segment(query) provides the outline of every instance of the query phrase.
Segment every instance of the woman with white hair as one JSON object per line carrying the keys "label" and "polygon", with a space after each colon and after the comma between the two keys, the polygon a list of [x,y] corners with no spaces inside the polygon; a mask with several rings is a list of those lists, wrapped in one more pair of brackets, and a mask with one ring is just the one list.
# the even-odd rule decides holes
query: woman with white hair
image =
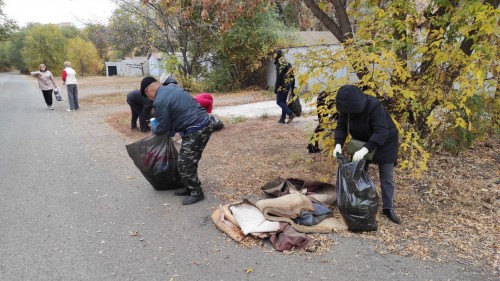
{"label": "woman with white hair", "polygon": [[79,110],[78,93],[77,81],[76,76],[76,72],[75,70],[71,68],[71,65],[69,61],[65,61],[67,62],[64,62],[64,67],[65,67],[62,73],[62,79],[67,88],[68,97],[69,105],[69,109],[67,109],[67,111],[72,112],[76,110]]}

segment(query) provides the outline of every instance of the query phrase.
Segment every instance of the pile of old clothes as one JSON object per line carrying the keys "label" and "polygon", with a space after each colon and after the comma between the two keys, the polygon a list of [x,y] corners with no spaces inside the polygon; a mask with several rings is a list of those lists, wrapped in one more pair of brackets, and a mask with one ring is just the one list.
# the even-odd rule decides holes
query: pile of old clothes
{"label": "pile of old clothes", "polygon": [[254,203],[247,200],[232,204],[221,205],[214,211],[212,218],[216,226],[234,240],[240,242],[248,235],[262,239],[269,238],[274,248],[279,251],[295,249],[308,249],[315,244],[314,239],[305,233],[329,233],[348,230],[343,220],[335,218],[330,208],[336,201],[336,191],[334,185],[318,181],[305,181],[293,178],[287,179],[278,178],[262,186],[262,190],[269,198],[259,200]]}

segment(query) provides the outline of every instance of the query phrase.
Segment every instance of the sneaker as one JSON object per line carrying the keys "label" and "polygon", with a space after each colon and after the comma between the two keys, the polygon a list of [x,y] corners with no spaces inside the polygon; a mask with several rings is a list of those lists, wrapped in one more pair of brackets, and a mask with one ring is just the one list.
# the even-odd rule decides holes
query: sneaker
{"label": "sneaker", "polygon": [[65,111],[72,112],[76,110],[73,109],[68,109]]}
{"label": "sneaker", "polygon": [[54,107],[53,106],[49,106],[48,109],[50,110],[54,110]]}
{"label": "sneaker", "polygon": [[48,107],[45,109],[49,110],[50,108],[50,106],[46,106]]}
{"label": "sneaker", "polygon": [[185,205],[190,205],[198,202],[204,199],[204,194],[201,190],[200,192],[191,192],[191,194],[183,199],[182,204]]}

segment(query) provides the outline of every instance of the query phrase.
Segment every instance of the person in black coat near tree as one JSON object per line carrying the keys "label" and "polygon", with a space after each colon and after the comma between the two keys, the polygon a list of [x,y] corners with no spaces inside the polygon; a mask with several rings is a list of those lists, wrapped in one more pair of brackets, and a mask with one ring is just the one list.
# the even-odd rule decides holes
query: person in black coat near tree
{"label": "person in black coat near tree", "polygon": [[281,117],[278,122],[281,123],[285,123],[286,115],[289,115],[287,123],[288,125],[296,116],[290,109],[287,104],[287,97],[289,92],[292,87],[292,82],[294,87],[295,81],[293,77],[292,68],[291,64],[285,60],[282,50],[277,50],[275,54],[275,59],[274,63],[276,67],[276,79],[274,92],[277,96],[277,105],[282,108],[282,113]]}
{"label": "person in black coat near tree", "polygon": [[374,97],[364,94],[362,90],[355,86],[351,85],[344,85],[338,90],[336,100],[336,106],[338,113],[337,125],[334,131],[335,145],[333,156],[337,159],[337,153],[341,153],[343,145],[349,133],[353,139],[365,142],[365,146],[353,154],[352,161],[358,161],[364,158],[370,152],[376,149],[375,153],[372,160],[367,162],[365,169],[367,172],[369,163],[374,163],[378,164],[381,187],[383,208],[383,214],[389,218],[392,222],[399,224],[400,220],[394,211],[393,202],[394,190],[393,173],[394,167],[397,162],[398,152],[398,132],[396,127],[390,116],[385,110],[381,102]]}
{"label": "person in black coat near tree", "polygon": [[151,130],[148,125],[148,121],[151,116],[151,111],[153,107],[153,102],[147,98],[142,96],[139,90],[135,90],[127,93],[127,102],[130,106],[131,110],[131,130],[137,130],[137,119],[139,119],[140,132],[147,132]]}

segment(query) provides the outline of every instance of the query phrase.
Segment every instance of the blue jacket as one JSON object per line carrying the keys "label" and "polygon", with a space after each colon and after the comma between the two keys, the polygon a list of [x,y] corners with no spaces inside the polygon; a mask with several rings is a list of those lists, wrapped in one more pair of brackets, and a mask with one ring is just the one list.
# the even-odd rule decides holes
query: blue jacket
{"label": "blue jacket", "polygon": [[153,129],[153,133],[159,135],[174,132],[185,132],[189,127],[197,124],[209,117],[207,111],[186,91],[184,89],[172,84],[172,85],[163,86],[158,88],[153,105],[158,125],[156,129]]}

